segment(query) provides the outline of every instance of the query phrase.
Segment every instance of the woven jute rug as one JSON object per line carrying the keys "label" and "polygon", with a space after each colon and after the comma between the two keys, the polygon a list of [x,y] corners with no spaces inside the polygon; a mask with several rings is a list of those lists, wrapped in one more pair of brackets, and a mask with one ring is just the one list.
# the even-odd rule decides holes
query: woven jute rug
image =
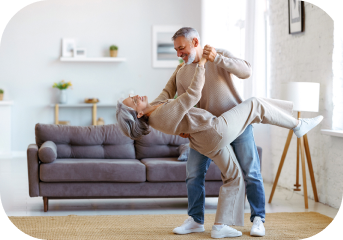
{"label": "woven jute rug", "polygon": [[[210,233],[214,220],[215,214],[206,214],[205,219],[205,232],[201,233],[195,233],[184,235],[176,235],[171,232],[175,227],[181,225],[187,217],[187,215],[181,215],[168,214],[164,215],[121,215],[83,216],[71,215],[67,216],[25,217],[9,217],[13,224],[26,234],[41,239],[78,239],[82,240],[91,239],[150,239],[178,239],[182,240],[197,239],[211,239]],[[266,236],[262,239],[302,239],[310,237],[318,233],[328,226],[333,219],[315,212],[302,212],[298,213],[272,213],[266,214],[266,220],[265,224],[266,232]],[[240,240],[254,238],[250,236],[250,229],[252,224],[249,220],[250,214],[245,214],[245,227],[234,227],[238,230],[242,231],[243,235],[239,238]]]}

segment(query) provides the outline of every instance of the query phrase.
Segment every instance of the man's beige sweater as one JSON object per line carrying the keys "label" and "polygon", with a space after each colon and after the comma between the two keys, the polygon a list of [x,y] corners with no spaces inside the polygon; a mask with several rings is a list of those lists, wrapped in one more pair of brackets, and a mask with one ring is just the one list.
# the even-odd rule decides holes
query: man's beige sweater
{"label": "man's beige sweater", "polygon": [[[197,104],[197,107],[204,109],[216,116],[219,116],[242,102],[242,100],[235,87],[231,75],[232,73],[239,78],[244,79],[250,77],[251,73],[251,67],[249,63],[241,59],[236,58],[228,51],[221,49],[216,49],[217,55],[214,62],[207,62],[205,65],[206,72],[205,73],[205,82],[202,91],[202,96]],[[167,100],[168,99],[173,99],[176,93],[179,96],[186,92],[191,83],[197,64],[193,63],[188,65],[178,66],[176,69],[160,95],[152,102],[152,104]]]}
{"label": "man's beige sweater", "polygon": [[160,106],[154,111],[153,111],[149,117],[149,122],[150,126],[164,133],[174,135],[178,135],[181,133],[190,133],[192,138],[190,140],[190,147],[202,153],[208,152],[214,148],[218,144],[222,137],[215,129],[215,126],[218,120],[216,116],[203,109],[193,107],[201,98],[201,92],[205,82],[205,68],[198,66],[195,70],[194,76],[188,89],[176,99],[168,99],[163,101],[159,101],[159,103],[163,102],[164,104]]}

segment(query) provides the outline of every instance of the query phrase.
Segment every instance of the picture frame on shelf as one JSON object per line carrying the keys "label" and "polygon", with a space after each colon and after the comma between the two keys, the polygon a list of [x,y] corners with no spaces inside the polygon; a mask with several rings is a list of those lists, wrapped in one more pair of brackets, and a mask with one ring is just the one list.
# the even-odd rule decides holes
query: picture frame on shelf
{"label": "picture frame on shelf", "polygon": [[67,38],[63,38],[62,41],[62,57],[73,57],[75,48],[75,40],[73,39]]}
{"label": "picture frame on shelf", "polygon": [[289,34],[295,34],[299,33],[304,32],[305,28],[305,19],[304,2],[299,0],[288,0],[289,18]]}
{"label": "picture frame on shelf", "polygon": [[77,48],[75,49],[74,50],[74,57],[77,58],[86,58],[86,49],[82,48]]}

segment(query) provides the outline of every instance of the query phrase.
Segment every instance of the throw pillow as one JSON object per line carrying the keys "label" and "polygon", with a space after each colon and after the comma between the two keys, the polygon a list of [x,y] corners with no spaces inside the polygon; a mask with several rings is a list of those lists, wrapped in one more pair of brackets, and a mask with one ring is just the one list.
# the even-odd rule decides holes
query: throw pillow
{"label": "throw pillow", "polygon": [[51,141],[47,141],[45,142],[44,142],[38,151],[38,155],[40,160],[41,161],[45,163],[50,163],[54,161],[57,157],[57,147],[55,143]]}
{"label": "throw pillow", "polygon": [[187,161],[188,159],[188,158],[190,151],[189,143],[185,144],[183,144],[179,146],[179,155],[180,153],[178,160],[181,161]]}

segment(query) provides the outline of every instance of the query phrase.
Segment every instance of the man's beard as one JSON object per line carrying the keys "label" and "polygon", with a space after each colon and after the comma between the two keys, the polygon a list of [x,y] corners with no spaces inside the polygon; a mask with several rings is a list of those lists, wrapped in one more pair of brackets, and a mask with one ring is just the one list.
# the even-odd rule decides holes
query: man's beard
{"label": "man's beard", "polygon": [[184,63],[187,65],[193,63],[193,61],[194,61],[196,56],[196,52],[195,48],[191,48],[191,51],[189,55],[188,60],[188,61]]}

